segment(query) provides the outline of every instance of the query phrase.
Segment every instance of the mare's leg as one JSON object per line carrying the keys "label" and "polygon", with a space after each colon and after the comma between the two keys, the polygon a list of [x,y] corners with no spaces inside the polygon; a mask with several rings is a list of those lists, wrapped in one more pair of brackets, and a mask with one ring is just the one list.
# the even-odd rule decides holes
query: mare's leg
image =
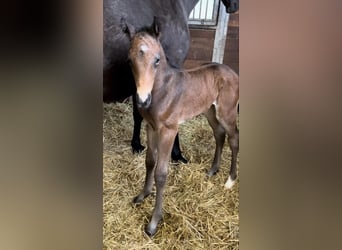
{"label": "mare's leg", "polygon": [[178,132],[175,138],[172,150],[171,156],[172,160],[178,162],[178,161],[183,163],[187,163],[189,161],[183,157],[182,154],[181,150],[180,149],[179,139]]}
{"label": "mare's leg", "polygon": [[167,176],[168,168],[168,160],[169,160],[172,147],[177,131],[176,129],[171,129],[163,128],[159,131],[158,150],[157,163],[154,174],[156,186],[156,197],[155,208],[154,208],[151,220],[147,226],[146,225],[145,231],[149,236],[153,236],[157,230],[157,226],[159,222],[162,218],[162,209],[163,193]]}
{"label": "mare's leg", "polygon": [[221,159],[222,151],[225,140],[225,130],[220,124],[216,118],[214,105],[213,107],[212,105],[211,108],[205,114],[211,127],[213,130],[214,135],[216,143],[215,155],[214,158],[211,169],[206,173],[209,177],[214,175],[215,174],[216,174],[219,169]]}
{"label": "mare's leg", "polygon": [[137,95],[133,94],[133,111],[134,125],[133,136],[131,142],[133,153],[141,153],[144,149],[145,147],[141,145],[140,136],[141,125],[143,118],[138,111],[136,100],[136,96]]}
{"label": "mare's leg", "polygon": [[139,195],[138,195],[133,199],[133,203],[138,204],[140,204],[144,199],[146,197],[150,194],[151,194],[153,185],[154,177],[154,170],[153,172],[156,163],[157,141],[157,133],[153,130],[151,126],[147,124],[146,126],[147,132],[147,141],[148,147],[146,153],[146,157],[145,161],[146,167],[146,174],[144,186],[142,190]]}

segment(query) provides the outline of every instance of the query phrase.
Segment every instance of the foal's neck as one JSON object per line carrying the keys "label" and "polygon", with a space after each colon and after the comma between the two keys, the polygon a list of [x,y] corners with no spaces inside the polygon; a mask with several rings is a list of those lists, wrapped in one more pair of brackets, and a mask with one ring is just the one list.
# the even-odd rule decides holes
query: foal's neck
{"label": "foal's neck", "polygon": [[154,87],[155,89],[159,89],[160,87],[165,88],[170,82],[170,80],[173,74],[174,74],[179,71],[175,68],[169,65],[170,64],[166,61],[165,60],[165,64],[159,66],[161,67],[159,68],[155,78]]}

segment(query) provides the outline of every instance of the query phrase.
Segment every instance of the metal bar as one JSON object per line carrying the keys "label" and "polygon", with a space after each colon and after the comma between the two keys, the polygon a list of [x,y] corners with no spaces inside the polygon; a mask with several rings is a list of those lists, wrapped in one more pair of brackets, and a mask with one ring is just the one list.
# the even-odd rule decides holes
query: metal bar
{"label": "metal bar", "polygon": [[[189,16],[189,24],[191,25],[195,25],[206,26],[209,28],[216,28],[213,26],[216,26],[217,22],[218,10],[219,4],[219,0],[205,0],[207,1],[200,0],[192,11]],[[203,14],[205,14],[205,17],[203,17]]]}
{"label": "metal bar", "polygon": [[206,3],[205,17],[206,21],[208,18],[207,19],[208,6],[209,0],[207,0]]}
{"label": "metal bar", "polygon": [[223,62],[225,46],[226,44],[226,39],[228,28],[229,18],[229,14],[226,13],[225,8],[224,8],[221,3],[218,18],[218,23],[217,28],[215,34],[214,46],[213,51],[212,61],[215,62],[221,63]]}
{"label": "metal bar", "polygon": [[198,4],[199,4],[199,14],[198,19],[201,20],[201,14],[202,4],[202,0],[200,0]]}

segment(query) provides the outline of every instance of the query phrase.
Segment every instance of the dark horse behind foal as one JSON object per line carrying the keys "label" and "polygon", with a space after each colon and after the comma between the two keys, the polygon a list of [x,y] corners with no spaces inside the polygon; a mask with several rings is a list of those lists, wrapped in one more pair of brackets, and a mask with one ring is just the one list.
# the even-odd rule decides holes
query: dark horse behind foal
{"label": "dark horse behind foal", "polygon": [[[137,30],[150,25],[154,16],[158,16],[162,27],[168,31],[163,33],[160,39],[166,55],[170,63],[177,68],[181,68],[183,64],[189,49],[190,39],[189,31],[187,22],[189,14],[199,0],[104,0],[103,5],[104,16],[103,25],[104,32],[103,45],[104,60],[103,65],[103,97],[105,102],[121,101],[133,95],[134,103],[133,107],[134,125],[134,129],[131,144],[133,152],[140,152],[145,148],[141,145],[140,138],[140,131],[142,118],[137,110],[135,99],[136,88],[133,76],[127,59],[129,46],[129,40],[122,30],[120,21],[122,16]],[[232,13],[238,11],[238,0],[221,0],[225,7],[227,13]],[[181,153],[178,139],[177,135],[172,153],[172,159],[178,161],[186,162]]]}
{"label": "dark horse behind foal", "polygon": [[207,117],[209,123],[213,130],[216,143],[215,154],[211,169],[207,172],[210,177],[217,172],[220,164],[222,151],[226,134],[228,134],[228,140],[232,155],[230,171],[225,187],[231,188],[237,178],[236,167],[237,156],[239,147],[239,134],[236,123],[237,119],[237,110],[239,95],[238,75],[226,65],[211,63],[192,70],[183,71],[172,67],[168,63],[159,40],[160,34],[158,24],[155,19],[151,33],[145,32],[135,33],[134,29],[128,25],[126,29],[131,37],[131,44],[129,55],[137,89],[137,94],[136,98],[139,111],[147,123],[147,142],[148,146],[146,154],[146,177],[144,186],[139,195],[134,198],[133,203],[140,203],[151,193],[154,181],[156,185],[156,202],[151,220],[144,231],[150,236],[156,233],[158,224],[162,217],[162,200],[168,169],[168,162],[173,142],[178,130],[179,124],[202,113]]}

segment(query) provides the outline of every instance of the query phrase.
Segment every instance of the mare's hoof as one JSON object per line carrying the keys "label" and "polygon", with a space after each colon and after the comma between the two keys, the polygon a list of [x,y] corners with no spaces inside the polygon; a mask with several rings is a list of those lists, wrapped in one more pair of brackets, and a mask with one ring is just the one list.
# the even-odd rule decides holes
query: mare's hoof
{"label": "mare's hoof", "polygon": [[188,163],[188,160],[185,158],[180,154],[178,155],[171,155],[172,161],[178,163],[178,162],[186,164]]}
{"label": "mare's hoof", "polygon": [[149,223],[145,228],[145,233],[150,237],[154,236],[157,231],[157,227],[152,228],[152,227],[149,226]]}
{"label": "mare's hoof", "polygon": [[210,177],[211,177],[217,174],[218,170],[214,170],[210,169],[207,173],[207,176]]}
{"label": "mare's hoof", "polygon": [[133,153],[135,154],[136,153],[140,153],[146,148],[139,143],[136,143],[132,142],[131,144]]}

